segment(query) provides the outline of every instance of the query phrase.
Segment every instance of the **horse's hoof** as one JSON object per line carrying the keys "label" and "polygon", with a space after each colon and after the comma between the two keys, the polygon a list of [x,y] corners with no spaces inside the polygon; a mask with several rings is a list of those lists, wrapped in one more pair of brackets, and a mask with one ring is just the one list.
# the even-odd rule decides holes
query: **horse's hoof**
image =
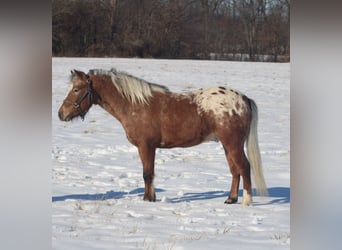
{"label": "horse's hoof", "polygon": [[151,197],[144,196],[143,200],[145,201],[154,202],[156,201],[156,195],[155,195]]}
{"label": "horse's hoof", "polygon": [[232,204],[237,203],[238,199],[237,197],[233,198],[230,197],[223,203],[228,204]]}

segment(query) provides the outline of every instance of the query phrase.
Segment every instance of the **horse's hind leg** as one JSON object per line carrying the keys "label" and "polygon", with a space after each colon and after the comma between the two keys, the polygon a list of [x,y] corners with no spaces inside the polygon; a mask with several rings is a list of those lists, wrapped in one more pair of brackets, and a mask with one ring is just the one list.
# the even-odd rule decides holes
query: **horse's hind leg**
{"label": "horse's hind leg", "polygon": [[242,176],[243,180],[243,199],[241,204],[244,205],[250,205],[252,201],[252,187],[251,183],[250,166],[249,162],[244,152],[243,148],[239,150],[238,150],[232,154],[234,163],[238,165],[239,167],[240,175]]}
{"label": "horse's hind leg", "polygon": [[243,179],[243,196],[242,205],[250,205],[252,201],[252,191],[250,171],[250,165],[248,160],[245,154],[242,146],[238,148],[232,147],[234,148],[225,147],[228,151],[226,154],[233,178],[232,182],[231,193],[225,203],[233,203],[237,201],[237,197],[239,185],[240,175]]}
{"label": "horse's hind leg", "polygon": [[156,199],[153,182],[154,176],[154,168],[155,152],[155,148],[151,148],[147,146],[143,147],[142,146],[138,147],[139,154],[143,165],[143,177],[145,184],[144,200],[147,201],[155,201]]}
{"label": "horse's hind leg", "polygon": [[225,148],[224,148],[230,171],[232,175],[232,180],[230,192],[229,196],[225,202],[227,204],[232,204],[237,202],[238,200],[238,192],[240,180],[240,175],[238,170],[237,167],[233,161]]}

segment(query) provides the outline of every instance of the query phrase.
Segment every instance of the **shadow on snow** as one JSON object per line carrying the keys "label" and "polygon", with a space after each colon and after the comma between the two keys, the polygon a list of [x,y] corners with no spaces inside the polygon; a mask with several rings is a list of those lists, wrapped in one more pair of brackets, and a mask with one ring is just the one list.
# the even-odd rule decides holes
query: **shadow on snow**
{"label": "shadow on snow", "polygon": [[[120,199],[128,195],[134,195],[143,196],[144,192],[144,188],[138,188],[128,192],[121,192],[107,191],[106,193],[88,194],[75,194],[60,196],[53,196],[52,198],[52,202],[63,201],[68,200],[66,199],[83,200],[101,200],[116,199]],[[163,192],[166,190],[155,188],[156,193],[157,192]]]}
{"label": "shadow on snow", "polygon": [[[128,192],[119,192],[109,191],[105,193],[89,194],[75,194],[60,196],[52,196],[52,202],[63,201],[68,199],[81,200],[99,200],[116,199],[120,199],[128,195],[134,195],[143,196],[144,192],[144,188],[138,188]],[[230,192],[220,191],[210,191],[208,192],[200,192],[196,193],[192,192],[186,193],[181,197],[171,198],[168,199],[168,202],[173,203],[187,202],[191,201],[202,200],[207,200],[219,198],[227,198]],[[259,202],[254,202],[253,205],[258,206],[258,205],[281,204],[290,203],[290,188],[286,187],[272,187],[268,189],[269,193],[269,197],[273,199],[267,203]],[[165,190],[156,188],[155,190],[157,194],[161,192],[165,192]],[[242,190],[239,190],[240,201],[243,194]]]}
{"label": "shadow on snow", "polygon": [[[201,200],[207,200],[219,198],[226,198],[229,196],[229,192],[221,191],[209,191],[211,192],[189,193],[184,193],[183,197],[171,198],[170,197],[169,202],[174,203]],[[261,205],[276,204],[280,204],[289,203],[290,201],[290,188],[286,187],[271,187],[273,188],[268,188],[269,196],[272,200],[266,203],[260,202],[254,202],[253,205]],[[241,202],[242,193],[243,195],[243,190],[239,190],[239,199]],[[252,193],[256,194],[255,188]]]}

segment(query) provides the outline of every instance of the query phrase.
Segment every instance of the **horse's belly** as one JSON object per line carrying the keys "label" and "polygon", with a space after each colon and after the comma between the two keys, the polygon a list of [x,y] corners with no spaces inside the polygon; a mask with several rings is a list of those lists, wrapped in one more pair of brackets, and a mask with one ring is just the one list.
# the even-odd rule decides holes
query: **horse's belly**
{"label": "horse's belly", "polygon": [[166,141],[168,142],[161,141],[159,148],[166,148],[183,147],[189,147],[197,145],[201,143],[203,141],[197,140],[190,140],[186,141]]}
{"label": "horse's belly", "polygon": [[160,147],[162,148],[183,147],[189,147],[197,145],[205,141],[218,141],[216,134],[212,132],[206,131],[197,130],[194,128],[186,131],[181,129],[179,130],[175,129],[173,132],[165,133],[162,134],[162,139],[160,143]]}

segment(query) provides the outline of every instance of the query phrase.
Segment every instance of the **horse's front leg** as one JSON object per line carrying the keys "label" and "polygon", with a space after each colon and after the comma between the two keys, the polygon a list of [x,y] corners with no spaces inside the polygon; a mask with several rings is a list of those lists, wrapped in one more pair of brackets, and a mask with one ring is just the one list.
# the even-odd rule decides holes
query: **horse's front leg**
{"label": "horse's front leg", "polygon": [[143,177],[145,184],[144,200],[147,201],[155,201],[156,199],[153,182],[154,176],[154,168],[155,152],[155,148],[150,147],[145,145],[146,146],[139,146],[138,149],[140,157],[142,162],[143,168]]}

